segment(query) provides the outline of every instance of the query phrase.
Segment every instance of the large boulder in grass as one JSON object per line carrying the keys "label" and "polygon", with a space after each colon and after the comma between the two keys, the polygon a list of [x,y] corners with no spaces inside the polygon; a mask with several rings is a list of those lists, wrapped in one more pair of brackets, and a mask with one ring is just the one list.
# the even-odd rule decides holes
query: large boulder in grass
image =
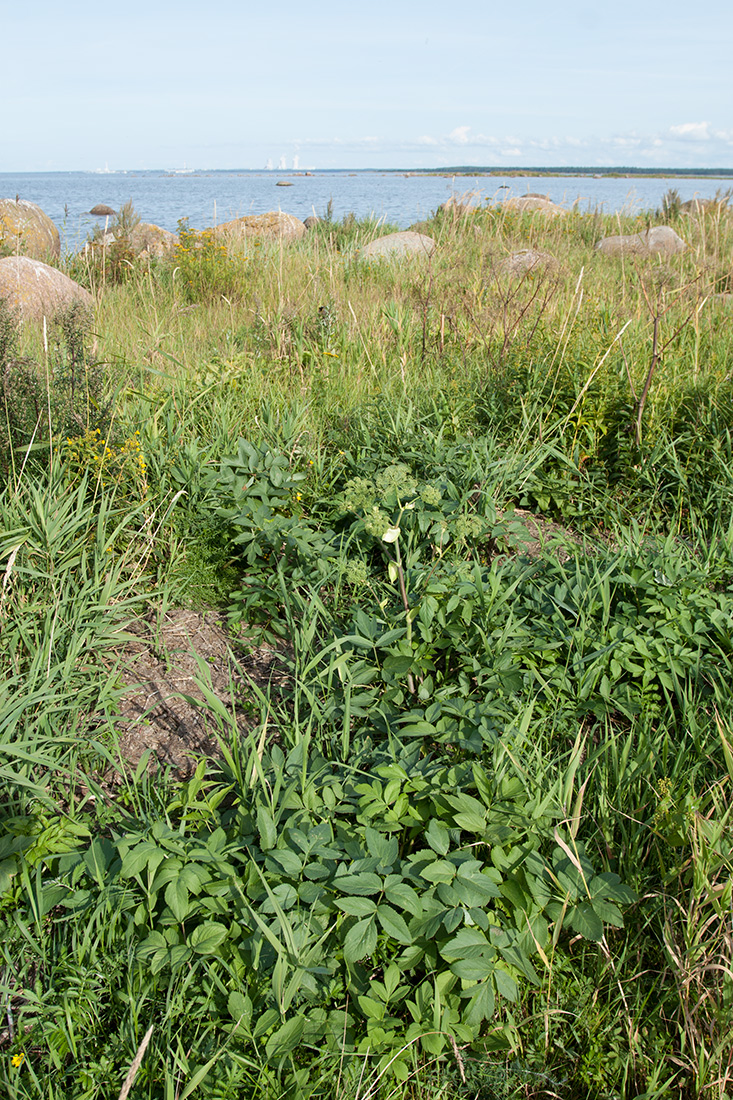
{"label": "large boulder in grass", "polygon": [[154,256],[160,258],[165,256],[171,252],[178,242],[178,237],[171,232],[151,223],[140,222],[126,235],[131,250],[138,256]]}
{"label": "large boulder in grass", "polygon": [[105,248],[110,249],[116,244],[125,249],[135,256],[142,258],[151,257],[162,258],[170,254],[179,241],[176,234],[150,223],[140,222],[127,232],[121,231],[118,227],[94,237],[82,248],[84,253],[96,253]]}
{"label": "large boulder in grass", "polygon": [[299,239],[305,234],[306,228],[303,222],[294,216],[280,211],[273,211],[258,215],[248,215],[219,225],[212,231],[228,243],[251,240],[272,240],[277,241]]}
{"label": "large boulder in grass", "polygon": [[432,254],[436,246],[435,240],[430,236],[411,230],[407,230],[383,236],[372,241],[361,250],[361,257],[368,259],[385,258],[392,259],[414,257],[426,258]]}
{"label": "large boulder in grass", "polygon": [[557,260],[548,252],[532,249],[524,249],[513,253],[502,260],[498,266],[498,271],[502,274],[506,274],[512,277],[522,277],[544,273],[550,274],[556,272],[558,268]]}
{"label": "large boulder in grass", "polygon": [[524,196],[507,199],[502,205],[507,208],[522,213],[539,213],[552,217],[564,216],[567,212],[563,207],[545,197],[538,194],[532,193]]}
{"label": "large boulder in grass", "polygon": [[15,199],[0,199],[0,245],[3,251],[43,260],[60,257],[60,238],[58,230],[52,221],[39,206],[29,201],[17,198]]}
{"label": "large boulder in grass", "polygon": [[41,321],[44,316],[49,319],[77,303],[91,310],[95,304],[91,294],[57,269],[37,260],[22,255],[0,259],[0,298],[4,299],[10,309],[17,312],[22,319]]}
{"label": "large boulder in grass", "polygon": [[687,245],[670,226],[657,226],[638,234],[610,236],[599,241],[595,249],[605,255],[617,256],[622,255],[672,255],[680,253],[687,249]]}

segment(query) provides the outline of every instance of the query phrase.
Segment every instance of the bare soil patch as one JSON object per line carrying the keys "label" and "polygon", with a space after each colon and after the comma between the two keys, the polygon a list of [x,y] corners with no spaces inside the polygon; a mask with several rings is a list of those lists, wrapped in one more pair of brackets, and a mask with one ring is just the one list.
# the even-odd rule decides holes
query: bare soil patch
{"label": "bare soil patch", "polygon": [[200,685],[204,683],[223,704],[243,734],[257,722],[251,681],[264,689],[272,682],[281,682],[286,678],[275,646],[255,645],[234,638],[227,632],[223,618],[217,613],[172,608],[159,617],[153,615],[136,621],[127,629],[135,637],[122,649],[123,683],[129,688],[121,695],[118,720],[119,750],[125,763],[134,770],[144,753],[151,749],[150,766],[169,767],[179,780],[191,775],[200,756],[218,757],[217,724]]}

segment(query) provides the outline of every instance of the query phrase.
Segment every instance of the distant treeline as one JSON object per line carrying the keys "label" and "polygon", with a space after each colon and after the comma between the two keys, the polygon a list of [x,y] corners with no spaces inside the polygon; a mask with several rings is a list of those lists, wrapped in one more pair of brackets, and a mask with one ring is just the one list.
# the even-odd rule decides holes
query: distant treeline
{"label": "distant treeline", "polygon": [[663,177],[690,177],[733,178],[733,168],[646,168],[626,166],[588,166],[507,168],[498,166],[476,166],[466,165],[424,169],[409,169],[413,174],[470,175],[506,176],[505,177],[534,175],[539,176],[630,176],[654,178]]}

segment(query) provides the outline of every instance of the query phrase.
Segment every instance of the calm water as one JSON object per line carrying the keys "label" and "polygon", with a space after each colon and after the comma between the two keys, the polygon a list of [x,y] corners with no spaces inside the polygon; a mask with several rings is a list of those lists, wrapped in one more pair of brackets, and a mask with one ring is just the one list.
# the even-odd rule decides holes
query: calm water
{"label": "calm water", "polygon": [[[445,177],[373,172],[317,172],[310,176],[292,173],[220,171],[170,174],[158,171],[119,173],[68,172],[15,174],[0,173],[0,197],[20,197],[37,203],[56,223],[69,251],[81,244],[98,220],[87,214],[93,205],[103,203],[117,209],[129,199],[143,220],[175,232],[179,219],[187,217],[193,227],[202,228],[239,216],[281,209],[302,218],[314,213],[322,214],[331,199],[335,219],[353,211],[359,217],[373,215],[404,228],[430,214],[453,193],[472,191],[494,201],[529,191],[547,194],[552,200],[569,204],[579,198],[582,208],[600,206],[607,212],[658,208],[664,193],[673,186],[683,198],[705,197],[731,185],[731,179],[603,179],[566,177]],[[278,180],[288,180],[292,187],[277,187]]]}

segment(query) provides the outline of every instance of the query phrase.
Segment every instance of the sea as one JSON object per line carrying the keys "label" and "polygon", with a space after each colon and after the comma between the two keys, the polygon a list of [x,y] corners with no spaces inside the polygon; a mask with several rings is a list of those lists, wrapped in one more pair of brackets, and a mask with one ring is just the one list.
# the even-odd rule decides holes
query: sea
{"label": "sea", "polygon": [[705,198],[731,186],[731,177],[670,177],[666,178],[569,176],[479,176],[369,171],[242,171],[224,170],[198,171],[175,170],[21,173],[0,173],[0,198],[23,198],[38,204],[58,226],[66,253],[81,247],[100,220],[88,212],[100,203],[117,210],[129,199],[142,220],[174,232],[184,218],[192,228],[203,229],[241,216],[281,209],[302,219],[313,214],[323,216],[328,210],[337,221],[351,212],[358,218],[372,217],[403,229],[429,216],[452,195],[471,194],[476,202],[497,202],[532,191],[569,206],[577,202],[582,209],[635,213],[659,208],[665,191],[675,187],[683,201],[694,197]]}

